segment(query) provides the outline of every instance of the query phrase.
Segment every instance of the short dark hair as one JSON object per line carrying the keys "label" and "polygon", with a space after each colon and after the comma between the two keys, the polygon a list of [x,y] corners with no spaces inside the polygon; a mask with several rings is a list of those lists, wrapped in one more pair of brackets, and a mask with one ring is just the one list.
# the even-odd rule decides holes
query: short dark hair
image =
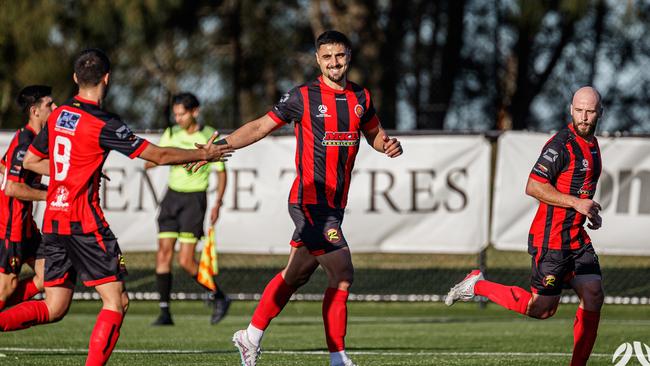
{"label": "short dark hair", "polygon": [[193,94],[189,92],[184,92],[177,94],[172,97],[172,105],[183,105],[186,110],[192,110],[199,107],[200,103],[197,97]]}
{"label": "short dark hair", "polygon": [[327,30],[318,36],[315,43],[316,51],[323,45],[328,44],[342,44],[349,50],[351,50],[351,43],[349,39],[342,33],[335,30]]}
{"label": "short dark hair", "polygon": [[21,110],[22,113],[26,115],[29,114],[30,107],[37,105],[41,102],[41,99],[47,96],[51,96],[52,90],[51,86],[39,85],[30,85],[23,88],[19,93],[16,99],[16,102]]}
{"label": "short dark hair", "polygon": [[111,67],[109,58],[102,50],[95,48],[90,48],[82,51],[76,59],[74,63],[74,71],[76,75],[78,84],[81,86],[94,86],[98,85],[103,77],[110,72]]}

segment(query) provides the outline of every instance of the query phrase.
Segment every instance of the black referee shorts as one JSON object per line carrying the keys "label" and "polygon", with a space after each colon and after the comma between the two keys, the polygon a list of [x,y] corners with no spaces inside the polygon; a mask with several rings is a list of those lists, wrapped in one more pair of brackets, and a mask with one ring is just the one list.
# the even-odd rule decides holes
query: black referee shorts
{"label": "black referee shorts", "polygon": [[207,197],[206,192],[179,192],[169,189],[160,205],[160,210],[158,218],[159,238],[178,238],[181,242],[196,243],[204,234],[204,220],[207,207]]}

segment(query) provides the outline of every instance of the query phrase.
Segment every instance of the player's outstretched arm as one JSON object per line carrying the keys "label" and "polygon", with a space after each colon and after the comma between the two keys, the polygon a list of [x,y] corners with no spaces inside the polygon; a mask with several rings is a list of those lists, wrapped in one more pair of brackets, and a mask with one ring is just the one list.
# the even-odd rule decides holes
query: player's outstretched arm
{"label": "player's outstretched arm", "polygon": [[24,183],[16,182],[8,180],[5,187],[5,193],[7,196],[16,198],[25,201],[42,201],[46,200],[47,191],[33,188]]}
{"label": "player's outstretched arm", "polygon": [[268,135],[279,126],[267,113],[265,115],[252,121],[248,122],[236,130],[225,139],[227,143],[233,147],[233,149],[239,149],[255,143]]}
{"label": "player's outstretched arm", "polygon": [[577,197],[559,192],[553,185],[547,182],[543,183],[529,177],[526,188],[526,194],[542,202],[555,206],[568,208],[572,208],[589,218],[591,218],[597,215],[601,208],[600,204],[590,199],[581,199]]}
{"label": "player's outstretched arm", "polygon": [[[281,126],[266,114],[258,119],[248,122],[236,130],[226,138],[217,142],[217,144],[225,143],[235,149],[239,149],[252,144],[260,140],[269,134],[274,130]],[[184,167],[189,171],[196,172],[199,168],[208,163],[207,161],[202,161],[188,164]],[[197,147],[201,147],[203,145],[197,145]]]}
{"label": "player's outstretched arm", "polygon": [[197,145],[197,149],[185,149],[170,147],[161,147],[154,144],[148,144],[139,156],[141,158],[159,165],[175,165],[195,162],[200,161],[212,162],[219,161],[226,161],[233,151],[233,148],[227,144],[221,144],[217,145],[213,143],[218,134],[215,133],[205,145]]}
{"label": "player's outstretched arm", "polygon": [[403,153],[403,149],[399,140],[395,138],[389,138],[388,134],[385,131],[380,125],[369,130],[363,132],[366,139],[369,144],[377,151],[386,154],[389,158],[394,158],[401,155]]}
{"label": "player's outstretched arm", "polygon": [[32,171],[44,176],[49,176],[49,159],[45,159],[40,157],[28,150],[27,150],[22,164],[24,168]]}

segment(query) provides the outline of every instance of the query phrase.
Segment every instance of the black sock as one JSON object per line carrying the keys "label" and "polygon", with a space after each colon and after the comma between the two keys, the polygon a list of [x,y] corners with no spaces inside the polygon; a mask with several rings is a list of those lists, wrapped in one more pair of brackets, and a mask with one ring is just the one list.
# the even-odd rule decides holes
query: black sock
{"label": "black sock", "polygon": [[170,297],[172,282],[172,273],[156,273],[156,279],[158,291],[160,296],[160,300],[159,305],[161,309],[161,312],[168,312],[169,310]]}
{"label": "black sock", "polygon": [[[225,299],[226,295],[221,289],[220,286],[217,285],[217,289],[215,293],[215,298],[218,299]],[[216,285],[216,282],[215,283]]]}

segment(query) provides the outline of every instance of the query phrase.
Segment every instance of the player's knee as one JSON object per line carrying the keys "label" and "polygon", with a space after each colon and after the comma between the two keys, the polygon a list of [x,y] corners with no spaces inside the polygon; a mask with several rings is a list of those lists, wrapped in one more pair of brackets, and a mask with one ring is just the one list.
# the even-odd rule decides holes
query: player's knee
{"label": "player's knee", "polygon": [[12,293],[13,293],[17,286],[18,282],[16,277],[10,278],[9,279],[7,275],[2,277],[7,277],[0,280],[0,294],[2,294],[8,296]]}
{"label": "player's knee", "polygon": [[283,276],[286,283],[291,287],[298,288],[309,282],[310,279],[313,272],[305,272],[297,274],[285,271]]}
{"label": "player's knee", "polygon": [[594,310],[600,310],[604,302],[604,293],[601,287],[597,287],[595,288],[590,288],[584,291],[582,301],[584,302],[585,306]]}
{"label": "player's knee", "polygon": [[330,280],[330,282],[329,286],[333,288],[338,288],[339,290],[348,291],[352,285],[353,281],[353,277],[352,273],[348,273],[350,274],[342,274]]}
{"label": "player's knee", "polygon": [[44,291],[44,281],[42,276],[36,275],[35,275],[33,279],[33,282],[36,287],[40,292]]}
{"label": "player's knee", "polygon": [[55,304],[57,305],[48,304],[49,317],[49,321],[50,323],[57,322],[64,318],[67,313],[69,309],[69,303],[67,306],[64,304]]}
{"label": "player's knee", "polygon": [[535,304],[531,304],[528,309],[527,315],[533,318],[539,319],[542,320],[547,319],[551,317],[555,314],[557,310],[557,306],[547,307],[543,307],[535,306]]}

